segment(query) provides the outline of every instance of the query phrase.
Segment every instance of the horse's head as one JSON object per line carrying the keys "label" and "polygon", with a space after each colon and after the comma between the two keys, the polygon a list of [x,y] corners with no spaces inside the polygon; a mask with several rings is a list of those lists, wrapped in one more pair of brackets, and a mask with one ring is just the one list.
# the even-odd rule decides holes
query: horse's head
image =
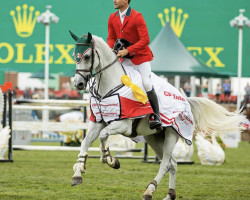
{"label": "horse's head", "polygon": [[85,90],[87,85],[87,83],[91,77],[92,73],[93,75],[93,71],[99,64],[99,59],[94,59],[98,57],[98,55],[95,49],[95,43],[90,33],[87,34],[89,35],[83,35],[80,37],[76,36],[75,34],[70,31],[70,33],[72,37],[76,42],[76,43],[73,55],[75,59],[76,65],[76,71],[74,79],[74,86],[79,90]]}

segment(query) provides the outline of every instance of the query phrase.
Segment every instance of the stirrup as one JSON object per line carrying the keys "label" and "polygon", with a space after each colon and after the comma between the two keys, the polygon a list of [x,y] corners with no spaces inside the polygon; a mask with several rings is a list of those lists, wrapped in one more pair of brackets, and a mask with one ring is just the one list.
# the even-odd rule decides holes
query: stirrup
{"label": "stirrup", "polygon": [[156,129],[158,133],[159,132],[162,131],[162,126],[161,121],[159,115],[155,114],[157,113],[153,113],[151,114],[150,115],[148,121],[150,129],[153,130],[151,129]]}

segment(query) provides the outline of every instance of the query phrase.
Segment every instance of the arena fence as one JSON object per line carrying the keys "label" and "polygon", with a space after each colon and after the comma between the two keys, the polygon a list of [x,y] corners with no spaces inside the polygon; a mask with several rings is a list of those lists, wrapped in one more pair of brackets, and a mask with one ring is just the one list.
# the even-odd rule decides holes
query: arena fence
{"label": "arena fence", "polygon": [[[84,137],[85,137],[88,126],[86,122],[87,115],[87,111],[86,107],[89,106],[89,102],[81,100],[16,100],[13,106],[13,110],[78,110],[83,109],[83,122],[72,122],[68,123],[62,122],[51,122],[29,121],[27,124],[27,121],[13,121],[13,130],[21,131],[31,131],[29,130],[38,131],[72,131],[82,129],[84,132]],[[13,145],[14,150],[37,150],[60,151],[80,151],[80,147],[56,146],[40,146],[18,145]],[[156,159],[157,162],[156,156],[148,156],[148,147],[145,143],[144,148],[140,149],[111,148],[110,150],[116,152],[140,152],[144,154],[141,156],[122,156],[120,155],[115,157],[122,158],[128,158],[143,159],[142,162],[149,162],[148,158],[149,159]],[[89,151],[100,151],[100,149],[91,147],[90,146]],[[46,139],[44,140],[38,139],[35,141],[58,141],[56,140],[50,140]],[[90,157],[100,157],[100,155],[96,156],[91,155]]]}

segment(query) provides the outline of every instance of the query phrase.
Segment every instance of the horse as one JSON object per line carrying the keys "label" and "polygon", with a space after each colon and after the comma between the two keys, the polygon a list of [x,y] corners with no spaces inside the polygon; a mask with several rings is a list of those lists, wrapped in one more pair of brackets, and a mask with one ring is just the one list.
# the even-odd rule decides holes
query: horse
{"label": "horse", "polygon": [[[74,51],[74,56],[76,64],[76,72],[74,78],[74,86],[79,90],[86,90],[88,85],[92,96],[95,96],[94,101],[101,101],[115,96],[116,92],[124,86],[121,77],[126,74],[123,65],[118,59],[116,55],[103,39],[90,33],[79,37],[70,31],[72,38],[77,42]],[[159,170],[155,178],[148,185],[142,197],[145,200],[151,200],[156,189],[162,178],[169,172],[169,187],[168,192],[164,200],[172,200],[176,198],[175,183],[177,168],[177,161],[172,155],[173,150],[179,138],[182,137],[178,131],[173,121],[161,131],[151,130],[148,124],[149,114],[140,117],[140,121],[137,125],[136,131],[138,136],[143,136],[145,140],[151,147],[161,161]],[[179,97],[171,95],[171,98],[177,98],[182,104],[185,103],[185,109],[190,109],[191,115],[188,117],[180,114],[184,111],[177,114],[182,116],[181,121],[187,123],[190,127],[187,131],[191,138],[193,133],[200,133],[202,129],[212,134],[219,133],[224,133],[242,129],[240,124],[244,117],[236,112],[230,112],[221,106],[208,99],[200,97],[185,97],[178,93]],[[97,105],[97,112],[99,108],[99,121],[92,119],[89,123],[88,133],[82,142],[80,151],[77,162],[73,167],[74,173],[71,185],[74,186],[82,183],[82,173],[86,173],[86,163],[88,155],[88,149],[93,142],[99,137],[100,141],[101,155],[100,159],[102,163],[106,163],[111,167],[118,170],[120,166],[118,159],[112,156],[106,143],[108,137],[112,135],[121,134],[127,137],[133,137],[134,131],[134,124],[139,119],[129,118],[125,118],[121,120],[117,119],[106,122],[105,119],[108,117],[103,114],[99,104]],[[188,145],[192,144],[191,139],[184,139]],[[166,101],[165,105],[169,104]],[[91,112],[94,112],[91,107]]]}

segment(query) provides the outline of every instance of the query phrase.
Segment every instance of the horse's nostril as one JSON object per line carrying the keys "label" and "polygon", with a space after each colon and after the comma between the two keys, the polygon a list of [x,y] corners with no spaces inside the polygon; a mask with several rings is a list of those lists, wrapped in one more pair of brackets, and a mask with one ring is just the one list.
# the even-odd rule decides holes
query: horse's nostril
{"label": "horse's nostril", "polygon": [[83,87],[84,86],[83,82],[80,82],[80,84],[79,82],[77,86],[79,87]]}

